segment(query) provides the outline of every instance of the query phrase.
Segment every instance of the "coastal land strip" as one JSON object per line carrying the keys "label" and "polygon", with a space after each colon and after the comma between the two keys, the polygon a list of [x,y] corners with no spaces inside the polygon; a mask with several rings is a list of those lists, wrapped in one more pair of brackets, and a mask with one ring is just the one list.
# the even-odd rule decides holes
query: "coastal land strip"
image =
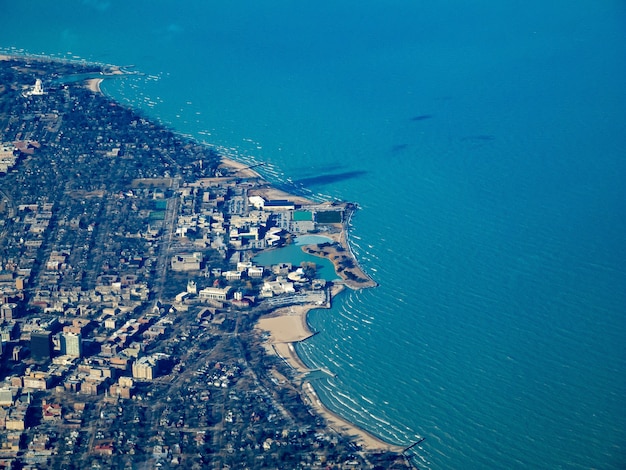
{"label": "coastal land strip", "polygon": [[352,289],[358,289],[375,287],[378,285],[359,265],[350,245],[348,237],[348,229],[352,215],[356,209],[356,206],[352,204],[347,204],[345,211],[345,218],[338,231],[323,234],[334,241],[334,243],[324,243],[312,245],[306,245],[302,247],[303,251],[309,254],[327,259],[331,261],[337,274],[341,277],[343,284]]}
{"label": "coastal land strip", "polygon": [[[266,351],[279,357],[294,371],[296,384],[299,388],[303,400],[327,421],[329,427],[335,431],[349,437],[365,450],[384,450],[401,453],[404,448],[386,442],[340,416],[326,407],[319,398],[307,376],[314,371],[305,365],[295,350],[295,344],[316,335],[310,330],[307,320],[308,312],[315,308],[330,308],[330,303],[324,306],[310,304],[281,307],[259,319],[256,328],[267,333],[268,337],[264,344]],[[341,281],[332,286],[330,294],[331,299],[344,290],[344,286],[353,289],[358,289],[375,287],[377,283],[367,275],[359,265],[349,243],[348,228],[351,218],[357,207],[351,204],[345,204],[345,216],[341,223],[335,224],[332,230],[324,232],[322,236],[329,238],[332,242],[302,246],[304,252],[330,260],[337,274],[341,277]],[[254,190],[254,194],[261,196],[268,200],[277,199],[286,199],[302,205],[309,205],[315,203],[304,197],[291,194],[276,188],[265,182],[259,174],[247,165],[229,158],[221,157],[222,165],[241,178],[253,178],[262,184]],[[333,375],[328,370],[321,371]]]}
{"label": "coastal land strip", "polygon": [[[331,229],[318,234],[332,240],[332,242],[318,244],[304,245],[301,250],[309,254],[327,259],[331,261],[338,276],[342,279],[342,283],[352,289],[372,288],[378,285],[359,265],[350,245],[348,231],[352,216],[359,207],[353,203],[336,203],[326,202],[318,205],[330,207],[337,204],[343,208],[344,218],[340,223],[330,224]],[[311,205],[316,204],[305,197],[288,193],[272,186],[262,179],[261,175],[255,171],[249,165],[221,156],[222,166],[229,169],[231,173],[238,177],[257,180],[258,186],[251,190],[249,194],[262,196],[267,200],[286,199],[300,205]]]}
{"label": "coastal land strip", "polygon": [[94,78],[86,80],[86,84],[87,88],[91,91],[95,93],[102,93],[100,87],[101,84],[104,79],[102,78]]}
{"label": "coastal land strip", "polygon": [[[327,421],[329,428],[352,439],[365,450],[384,450],[401,453],[404,448],[387,443],[328,409],[320,400],[308,379],[308,375],[312,372],[297,355],[293,345],[314,335],[307,324],[306,315],[311,309],[324,308],[316,304],[306,304],[281,307],[262,317],[257,324],[257,328],[268,333],[268,338],[265,344],[266,351],[283,359],[295,373],[292,380],[299,389],[304,402]],[[327,229],[319,234],[333,241],[316,245],[307,245],[302,248],[305,252],[328,259],[333,263],[337,274],[342,279],[334,283],[330,293],[331,299],[345,288],[358,289],[374,287],[378,284],[367,275],[358,263],[348,241],[348,229],[351,218],[358,207],[354,203],[336,202],[316,203],[302,196],[291,194],[274,187],[266,181],[251,166],[220,155],[221,166],[226,174],[218,179],[230,178],[256,181],[251,193],[262,197],[267,200],[288,200],[300,205],[334,206],[342,209],[343,217],[340,223],[328,224]],[[108,66],[102,77],[95,77],[85,80],[85,86],[92,92],[101,94],[100,85],[106,76],[125,73],[119,68]],[[12,56],[0,55],[0,60],[8,60]]]}
{"label": "coastal land strip", "polygon": [[[305,340],[316,334],[310,330],[306,317],[309,311],[320,306],[304,305],[298,305],[280,308],[260,319],[257,324],[258,329],[267,333],[268,337],[264,344],[267,352],[279,356],[294,371],[295,379],[295,384],[299,389],[304,401],[326,420],[329,428],[352,439],[362,448],[368,450],[385,450],[397,453],[403,452],[403,447],[390,444],[352,423],[326,407],[321,401],[308,378],[310,373],[318,371],[331,375],[330,371],[323,369],[314,370],[308,367],[302,362],[295,349],[295,344]],[[333,296],[338,293],[344,288],[341,286],[333,286]]]}
{"label": "coastal land strip", "polygon": [[[397,453],[403,452],[403,447],[386,442],[330,410],[321,401],[307,377],[313,370],[306,366],[295,350],[295,344],[316,335],[310,330],[307,320],[308,312],[314,308],[330,308],[330,302],[325,306],[308,304],[287,306],[276,309],[271,313],[260,318],[256,325],[258,329],[267,333],[268,337],[264,344],[266,351],[279,357],[294,371],[296,385],[299,389],[303,400],[327,421],[329,428],[352,439],[362,448],[368,450],[385,450]],[[302,250],[307,253],[330,260],[337,274],[341,277],[341,281],[332,286],[330,294],[331,300],[345,288],[358,289],[376,287],[377,283],[367,275],[358,263],[349,243],[348,229],[352,216],[357,209],[355,204],[345,204],[345,216],[341,223],[335,224],[332,230],[323,232],[322,236],[329,238],[332,242],[302,246]],[[271,186],[263,180],[261,176],[246,164],[222,157],[222,165],[240,177],[251,178],[263,183],[253,191],[268,200],[275,199],[287,199],[298,204],[309,205],[315,203],[303,197],[291,194]],[[332,375],[330,371],[322,370],[322,372]]]}

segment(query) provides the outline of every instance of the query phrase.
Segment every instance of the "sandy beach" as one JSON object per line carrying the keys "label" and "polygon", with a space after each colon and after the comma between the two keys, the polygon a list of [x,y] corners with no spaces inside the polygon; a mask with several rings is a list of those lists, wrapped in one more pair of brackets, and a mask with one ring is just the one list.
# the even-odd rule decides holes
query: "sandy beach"
{"label": "sandy beach", "polygon": [[[306,378],[307,374],[313,370],[306,366],[298,356],[294,347],[294,343],[305,340],[314,334],[309,328],[305,317],[310,310],[320,306],[306,305],[297,305],[278,309],[268,316],[260,319],[255,327],[268,333],[269,337],[264,346],[268,352],[280,356],[296,373],[304,401],[328,422],[329,427],[333,430],[349,437],[365,450],[389,450],[395,452],[401,452],[403,448],[385,442],[339,416],[325,407]],[[342,290],[344,286],[334,286],[333,296]]]}
{"label": "sandy beach", "polygon": [[101,84],[103,80],[103,78],[94,78],[86,81],[86,85],[89,90],[95,93],[102,93],[100,87]]}
{"label": "sandy beach", "polygon": [[300,359],[297,355],[293,347],[293,343],[307,339],[313,335],[306,322],[306,316],[309,310],[314,307],[303,305],[297,305],[278,309],[269,316],[260,319],[257,323],[257,328],[269,333],[269,338],[264,345],[267,351],[280,357],[299,374],[305,374],[311,371]]}
{"label": "sandy beach", "polygon": [[309,337],[313,334],[309,329],[305,319],[307,312],[311,307],[298,305],[278,309],[272,316],[260,319],[258,325],[260,329],[270,332],[271,340],[274,343],[288,343],[301,341]]}
{"label": "sandy beach", "polygon": [[262,197],[266,200],[287,200],[292,201],[297,204],[304,205],[313,204],[313,201],[309,200],[304,197],[291,194],[281,190],[269,186],[262,188],[256,188],[250,191],[250,195],[257,195]]}
{"label": "sandy beach", "polygon": [[239,162],[235,160],[221,156],[220,158],[221,164],[218,166],[227,168],[232,171],[235,176],[242,178],[257,178],[261,179],[261,176],[256,172],[253,169],[249,168],[249,164]]}
{"label": "sandy beach", "polygon": [[263,179],[261,175],[248,166],[250,165],[221,156],[221,167],[225,167],[235,172],[228,176],[232,177],[235,176],[239,178],[258,178],[260,186],[249,191],[249,195],[257,195],[262,197],[266,200],[290,200],[297,204],[313,204],[313,201],[301,196],[291,194],[273,187]]}
{"label": "sandy beach", "polygon": [[340,433],[352,439],[363,449],[369,451],[382,450],[386,450],[397,453],[401,453],[405,447],[387,443],[344,419],[324,406],[320,400],[309,382],[305,381],[302,385],[306,403],[307,401],[315,410],[320,415],[327,421],[329,427],[336,432]]}

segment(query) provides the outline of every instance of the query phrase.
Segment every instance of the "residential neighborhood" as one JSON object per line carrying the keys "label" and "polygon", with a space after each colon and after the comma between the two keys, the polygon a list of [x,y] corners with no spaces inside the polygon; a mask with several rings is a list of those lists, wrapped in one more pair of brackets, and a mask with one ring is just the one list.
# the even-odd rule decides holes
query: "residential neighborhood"
{"label": "residential neighborhood", "polygon": [[0,374],[0,468],[278,468],[334,468],[409,468],[403,456],[389,451],[365,452],[350,437],[333,431],[305,402],[291,378],[293,371],[280,359],[266,354],[255,321],[278,306],[308,304],[322,309],[332,303],[332,285],[369,281],[352,265],[335,266],[351,274],[332,280],[319,278],[315,264],[263,266],[254,261],[259,252],[289,245],[298,235],[313,234],[327,237],[329,247],[346,252],[340,236],[355,207],[350,203],[312,201],[271,188],[252,168],[222,159],[215,149],[193,142],[87,88],[82,81],[63,81],[67,75],[107,76],[117,71],[109,67],[15,58],[0,59],[0,328],[2,351]]}

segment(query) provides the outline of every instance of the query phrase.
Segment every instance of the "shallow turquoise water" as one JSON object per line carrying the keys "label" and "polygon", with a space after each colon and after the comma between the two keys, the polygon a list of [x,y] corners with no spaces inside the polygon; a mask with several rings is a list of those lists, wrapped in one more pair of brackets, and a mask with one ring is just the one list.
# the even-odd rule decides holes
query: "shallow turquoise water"
{"label": "shallow turquoise water", "polygon": [[253,258],[254,263],[263,266],[270,266],[282,263],[290,263],[295,267],[300,266],[303,262],[316,264],[318,278],[330,281],[338,279],[337,275],[331,261],[305,253],[302,249],[302,245],[323,243],[331,239],[320,236],[302,236],[296,238],[293,244],[284,247],[266,251],[258,255]]}
{"label": "shallow turquoise water", "polygon": [[314,311],[308,321],[321,333],[299,347],[304,359],[338,373],[338,378],[317,380],[317,390],[330,406],[388,440],[407,444],[426,435],[414,458],[420,468],[626,468],[626,347],[626,267],[626,157],[626,48],[625,5],[622,1],[432,2],[406,0],[320,3],[187,1],[183,5],[169,1],[112,1],[14,2],[4,5],[0,44],[48,54],[66,54],[133,67],[144,74],[106,82],[103,89],[186,133],[220,146],[242,160],[267,162],[262,171],[274,182],[299,186],[313,197],[356,200],[362,208],[353,219],[351,239],[360,261],[381,287],[342,294],[331,310]]}

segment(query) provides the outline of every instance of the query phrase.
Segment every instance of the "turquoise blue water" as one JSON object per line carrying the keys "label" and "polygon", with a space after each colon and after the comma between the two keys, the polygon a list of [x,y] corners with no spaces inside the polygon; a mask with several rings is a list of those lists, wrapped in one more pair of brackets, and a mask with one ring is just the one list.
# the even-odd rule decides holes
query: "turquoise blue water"
{"label": "turquoise blue water", "polygon": [[319,393],[329,406],[389,441],[408,444],[425,435],[412,457],[419,468],[529,468],[626,469],[626,266],[626,5],[622,0],[432,1],[419,0],[290,2],[133,0],[34,2],[3,2],[0,46],[132,66],[143,74],[106,82],[105,91],[188,134],[211,143],[244,160],[267,162],[262,171],[274,182],[301,185],[312,197],[353,200],[363,207],[352,220],[351,240],[361,263],[381,287],[342,294],[331,310],[314,311],[308,321],[321,333],[299,347],[305,361],[333,370],[339,377],[315,381]]}
{"label": "turquoise blue water", "polygon": [[306,253],[301,249],[305,245],[323,243],[333,240],[326,237],[313,235],[304,235],[296,238],[293,243],[284,247],[266,251],[254,257],[253,260],[256,264],[263,266],[270,266],[282,263],[290,263],[295,267],[300,266],[303,262],[316,264],[316,274],[318,278],[332,281],[339,278],[330,260],[318,257]]}

